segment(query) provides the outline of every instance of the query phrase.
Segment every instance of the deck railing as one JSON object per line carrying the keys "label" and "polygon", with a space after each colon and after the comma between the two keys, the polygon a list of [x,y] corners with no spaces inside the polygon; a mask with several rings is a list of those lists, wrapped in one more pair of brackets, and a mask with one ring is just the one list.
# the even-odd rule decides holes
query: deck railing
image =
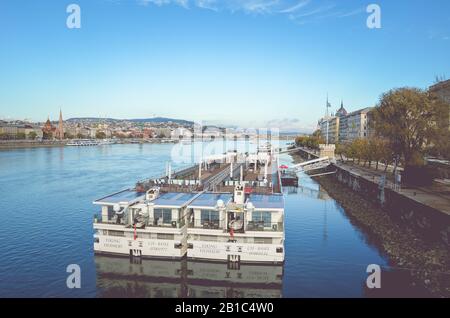
{"label": "deck railing", "polygon": [[188,228],[192,228],[211,229],[222,229],[222,231],[225,227],[225,219],[221,219],[223,220],[212,220],[208,221],[194,220],[194,222],[192,222],[188,223]]}
{"label": "deck railing", "polygon": [[262,222],[254,221],[249,221],[246,227],[246,231],[257,231],[278,232],[282,232],[283,230],[283,224],[282,222],[272,223],[266,222],[260,221]]}

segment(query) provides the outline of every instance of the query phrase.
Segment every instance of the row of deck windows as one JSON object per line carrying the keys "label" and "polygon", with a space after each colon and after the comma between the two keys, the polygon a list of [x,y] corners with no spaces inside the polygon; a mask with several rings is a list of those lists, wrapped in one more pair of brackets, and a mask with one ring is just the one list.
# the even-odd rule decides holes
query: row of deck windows
{"label": "row of deck windows", "polygon": [[[201,213],[201,222],[210,222],[219,221],[220,217],[218,211],[208,210],[202,210]],[[266,212],[254,211],[252,215],[252,221],[257,222],[263,222],[269,224],[271,223],[271,214],[270,212]]]}
{"label": "row of deck windows", "polygon": [[[264,230],[272,228],[274,231],[281,230],[282,223],[272,223],[272,213],[267,211],[253,211],[251,217],[247,219],[242,212],[235,215],[232,213],[228,213],[228,220],[239,219],[245,223],[248,230]],[[189,222],[189,227],[196,227],[214,229],[226,228],[227,224],[224,223],[225,217],[221,220],[220,211],[204,209],[200,211],[200,217],[194,218],[194,213],[193,209],[188,216]],[[173,219],[173,210],[169,208],[155,208],[153,212],[153,217],[149,220],[143,219],[139,221],[144,223],[149,226],[175,227],[179,228],[185,225],[184,217],[180,217],[177,221]],[[118,232],[116,236],[121,236]]]}

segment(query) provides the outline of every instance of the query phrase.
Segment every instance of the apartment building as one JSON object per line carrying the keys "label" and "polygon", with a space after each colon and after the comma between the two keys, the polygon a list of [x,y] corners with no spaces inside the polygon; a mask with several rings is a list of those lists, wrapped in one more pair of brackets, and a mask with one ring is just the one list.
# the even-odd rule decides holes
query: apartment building
{"label": "apartment building", "polygon": [[439,97],[445,102],[448,103],[449,107],[449,111],[447,120],[449,131],[450,129],[450,80],[445,80],[447,81],[442,81],[435,84],[430,87],[429,90],[430,92],[435,94]]}
{"label": "apartment building", "polygon": [[365,108],[349,113],[345,109],[342,102],[341,106],[334,116],[326,116],[319,120],[319,128],[323,137],[327,138],[327,123],[328,125],[328,143],[349,142],[359,138],[368,138],[372,134],[369,126],[370,118],[370,111],[374,108],[370,107]]}

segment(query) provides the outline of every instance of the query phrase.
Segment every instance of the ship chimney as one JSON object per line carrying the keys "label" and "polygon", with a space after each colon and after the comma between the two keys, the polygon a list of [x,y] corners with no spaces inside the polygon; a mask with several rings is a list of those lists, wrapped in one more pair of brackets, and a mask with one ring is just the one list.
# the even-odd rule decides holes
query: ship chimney
{"label": "ship chimney", "polygon": [[240,185],[242,184],[235,186],[234,195],[234,203],[239,204],[244,204],[245,200],[244,185]]}

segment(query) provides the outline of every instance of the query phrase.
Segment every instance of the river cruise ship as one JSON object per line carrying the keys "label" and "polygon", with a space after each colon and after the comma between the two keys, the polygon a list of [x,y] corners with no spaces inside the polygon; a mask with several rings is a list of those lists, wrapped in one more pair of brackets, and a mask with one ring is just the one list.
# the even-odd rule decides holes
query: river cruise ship
{"label": "river cruise ship", "polygon": [[172,173],[170,164],[166,166],[166,173],[161,177],[140,181],[132,188],[120,191],[94,201],[101,211],[94,217],[94,251],[99,254],[128,255],[132,257],[174,259],[186,257],[193,260],[217,261],[231,263],[238,267],[240,263],[263,263],[278,264],[284,262],[284,201],[277,155],[269,148],[265,147],[252,154],[245,154],[230,152],[205,158],[198,164]]}

